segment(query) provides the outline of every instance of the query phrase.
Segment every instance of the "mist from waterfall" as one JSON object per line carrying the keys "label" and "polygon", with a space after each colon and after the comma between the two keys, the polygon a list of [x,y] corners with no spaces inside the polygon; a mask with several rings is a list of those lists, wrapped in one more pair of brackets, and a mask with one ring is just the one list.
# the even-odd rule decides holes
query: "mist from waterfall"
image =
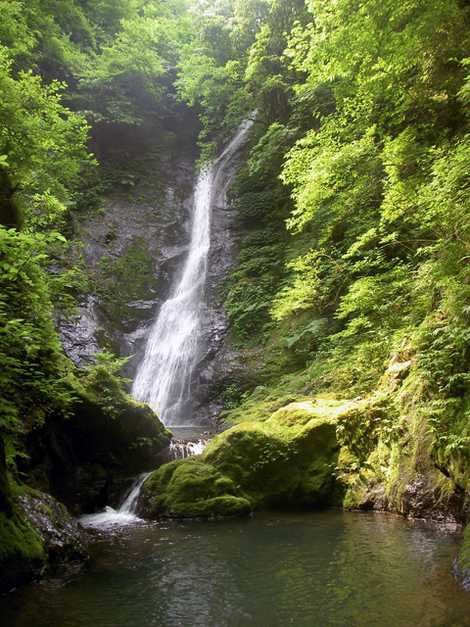
{"label": "mist from waterfall", "polygon": [[227,167],[245,140],[254,120],[248,119],[240,126],[234,138],[216,160],[200,172],[195,190],[191,234],[188,256],[167,301],[162,306],[149,335],[143,360],[138,368],[132,391],[134,398],[150,405],[166,425],[182,425],[191,420],[191,380],[198,359],[201,322],[211,241],[211,215],[214,202],[225,193],[229,181],[226,175]]}

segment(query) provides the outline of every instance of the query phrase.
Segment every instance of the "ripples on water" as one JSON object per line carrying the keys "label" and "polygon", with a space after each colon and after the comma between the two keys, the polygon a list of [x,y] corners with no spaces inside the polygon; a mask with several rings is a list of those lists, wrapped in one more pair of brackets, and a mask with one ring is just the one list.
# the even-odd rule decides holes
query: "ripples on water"
{"label": "ripples on water", "polygon": [[460,590],[450,574],[459,536],[389,516],[327,512],[314,514],[263,514],[246,521],[188,522],[127,527],[113,534],[98,536],[93,545],[94,563],[86,574],[62,586],[49,582],[31,585],[0,600],[1,625],[11,627],[177,627],[285,627],[343,627],[465,627],[470,626],[470,595]]}

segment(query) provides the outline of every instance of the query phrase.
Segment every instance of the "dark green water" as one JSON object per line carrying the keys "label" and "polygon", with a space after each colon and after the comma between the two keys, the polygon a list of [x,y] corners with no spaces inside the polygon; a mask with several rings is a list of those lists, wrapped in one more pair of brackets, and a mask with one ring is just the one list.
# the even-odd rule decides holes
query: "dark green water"
{"label": "dark green water", "polygon": [[459,536],[389,516],[327,512],[314,514],[262,514],[251,520],[202,523],[192,522],[139,526],[98,538],[93,547],[94,563],[85,574],[67,583],[45,582],[27,587],[0,600],[1,627],[140,627],[159,626],[250,627],[409,626],[470,627],[470,595],[460,590],[450,574]]}

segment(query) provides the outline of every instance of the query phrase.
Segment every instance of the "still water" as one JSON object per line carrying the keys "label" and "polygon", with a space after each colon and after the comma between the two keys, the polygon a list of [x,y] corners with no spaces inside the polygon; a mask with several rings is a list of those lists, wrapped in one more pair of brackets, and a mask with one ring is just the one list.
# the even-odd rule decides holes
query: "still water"
{"label": "still water", "polygon": [[237,521],[159,523],[155,525],[138,524],[98,535],[92,545],[94,561],[86,573],[67,582],[53,581],[34,584],[0,599],[0,619],[2,627],[194,627],[334,627],[413,627],[470,627],[470,594],[460,591],[451,574],[452,560],[456,553],[459,535],[385,515],[326,512],[310,514],[259,514],[252,519]]}

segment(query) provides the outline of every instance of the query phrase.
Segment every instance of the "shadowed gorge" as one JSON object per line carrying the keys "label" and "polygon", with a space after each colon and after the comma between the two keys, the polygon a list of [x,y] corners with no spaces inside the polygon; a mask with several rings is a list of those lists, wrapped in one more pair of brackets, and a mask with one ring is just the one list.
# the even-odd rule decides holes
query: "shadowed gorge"
{"label": "shadowed gorge", "polygon": [[99,0],[0,0],[0,561],[0,613],[12,626],[35,627],[40,624],[127,627],[186,625],[470,625],[470,268],[469,5],[459,0]]}

